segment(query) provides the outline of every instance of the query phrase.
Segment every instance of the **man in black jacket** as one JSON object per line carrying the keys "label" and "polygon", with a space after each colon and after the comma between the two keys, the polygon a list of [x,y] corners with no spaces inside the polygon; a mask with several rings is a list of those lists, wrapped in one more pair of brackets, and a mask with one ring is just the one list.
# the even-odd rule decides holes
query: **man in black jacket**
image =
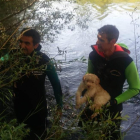
{"label": "man in black jacket", "polygon": [[[27,73],[27,74],[22,70],[20,77],[14,84],[14,95],[15,95],[14,99],[14,103],[15,111],[17,119],[20,123],[23,122],[29,127],[31,131],[32,139],[36,139],[34,134],[38,135],[40,137],[43,133],[45,130],[47,123],[46,125],[47,109],[47,105],[45,91],[45,78],[47,74],[53,88],[55,97],[56,99],[58,110],[60,110],[60,115],[61,117],[62,99],[62,92],[60,82],[57,74],[53,64],[50,60],[48,56],[40,51],[41,47],[40,42],[40,36],[38,32],[36,30],[27,28],[22,30],[19,39],[21,50],[25,56],[25,64],[29,65],[29,67],[33,66],[32,67],[33,70]],[[21,63],[21,69],[23,69],[24,65],[23,67]]]}
{"label": "man in black jacket", "polygon": [[[95,74],[99,77],[100,81],[100,85],[111,95],[110,105],[108,108],[109,111],[106,112],[105,116],[109,117],[109,113],[112,118],[118,113],[118,116],[121,116],[122,107],[122,103],[125,101],[138,94],[140,89],[140,84],[139,75],[136,67],[133,60],[129,55],[130,52],[127,47],[123,44],[116,44],[117,41],[119,36],[119,32],[117,28],[115,26],[111,25],[105,25],[99,29],[98,30],[97,40],[96,44],[91,46],[92,50],[89,55],[88,66],[88,68],[87,73],[91,73]],[[93,113],[91,110],[87,109],[88,110],[85,110],[81,116],[82,121],[87,121]],[[116,132],[115,133],[113,129],[109,132],[111,132],[110,137],[111,140],[115,140],[119,138],[120,136],[120,132],[118,131]],[[124,93],[123,91],[123,87],[125,80],[127,80],[129,87]],[[120,130],[120,121],[111,119],[117,124],[117,129]],[[79,126],[81,126],[83,122],[79,121]]]}

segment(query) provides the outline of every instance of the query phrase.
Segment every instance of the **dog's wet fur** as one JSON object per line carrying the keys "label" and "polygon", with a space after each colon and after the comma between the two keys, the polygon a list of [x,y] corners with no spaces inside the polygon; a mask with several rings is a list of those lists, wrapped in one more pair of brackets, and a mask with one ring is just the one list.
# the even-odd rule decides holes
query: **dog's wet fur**
{"label": "dog's wet fur", "polygon": [[[102,88],[100,84],[98,83],[100,83],[100,79],[94,74],[87,74],[83,77],[83,81],[80,84],[76,93],[76,107],[77,109],[81,107],[82,104],[87,103],[88,103],[89,100],[92,100],[93,102],[93,104],[89,106],[90,109],[94,111],[96,111],[92,114],[91,118],[93,118],[97,116],[99,108],[100,110],[101,108],[101,107],[107,103],[110,99],[111,98],[108,92]],[[86,88],[86,92],[85,93],[83,97],[82,95],[83,89],[84,91]]]}

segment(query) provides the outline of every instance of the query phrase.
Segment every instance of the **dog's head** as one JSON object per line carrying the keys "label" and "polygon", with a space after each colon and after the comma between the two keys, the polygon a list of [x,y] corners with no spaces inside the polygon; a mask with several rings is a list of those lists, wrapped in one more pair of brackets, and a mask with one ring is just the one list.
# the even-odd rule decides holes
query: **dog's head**
{"label": "dog's head", "polygon": [[94,87],[100,83],[100,79],[94,74],[86,74],[83,78],[83,82],[84,82],[87,88],[91,88]]}

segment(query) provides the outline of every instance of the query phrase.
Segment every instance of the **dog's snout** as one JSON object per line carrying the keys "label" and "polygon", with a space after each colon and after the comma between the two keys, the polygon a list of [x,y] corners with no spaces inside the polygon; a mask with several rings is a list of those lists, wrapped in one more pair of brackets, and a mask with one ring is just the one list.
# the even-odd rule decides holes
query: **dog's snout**
{"label": "dog's snout", "polygon": [[86,83],[88,89],[89,88],[91,87],[91,83],[89,82]]}

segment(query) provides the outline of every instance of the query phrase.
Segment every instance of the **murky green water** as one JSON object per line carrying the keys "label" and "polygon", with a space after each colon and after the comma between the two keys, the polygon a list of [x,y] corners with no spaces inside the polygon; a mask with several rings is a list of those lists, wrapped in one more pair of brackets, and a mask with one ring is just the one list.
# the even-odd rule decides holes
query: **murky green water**
{"label": "murky green water", "polygon": [[[86,71],[87,67],[87,63],[83,63],[80,59],[84,56],[84,58],[88,59],[88,55],[92,50],[90,46],[96,43],[97,29],[106,24],[113,24],[118,28],[120,32],[120,36],[118,42],[125,43],[129,48],[131,52],[131,56],[137,64],[139,72],[140,73],[139,53],[140,49],[140,14],[140,2],[137,0],[77,0],[77,3],[74,3],[66,1],[52,2],[51,9],[46,7],[42,8],[38,10],[41,15],[40,22],[44,21],[45,25],[45,29],[52,28],[48,33],[52,34],[50,38],[54,39],[48,40],[49,36],[44,34],[43,50],[49,52],[50,57],[55,57],[55,59],[64,62],[60,64],[60,66],[62,71],[59,74],[60,79],[64,94],[68,93],[70,96],[74,95],[81,80]],[[124,103],[124,107],[123,114],[127,114],[131,117],[128,120],[122,123],[122,131],[127,131],[127,135],[125,136],[125,140],[140,140],[140,133],[139,135],[140,127],[140,119],[135,119],[140,116],[139,97],[131,102]],[[74,98],[73,100],[73,105],[74,104]],[[124,86],[127,87],[127,84]]]}

